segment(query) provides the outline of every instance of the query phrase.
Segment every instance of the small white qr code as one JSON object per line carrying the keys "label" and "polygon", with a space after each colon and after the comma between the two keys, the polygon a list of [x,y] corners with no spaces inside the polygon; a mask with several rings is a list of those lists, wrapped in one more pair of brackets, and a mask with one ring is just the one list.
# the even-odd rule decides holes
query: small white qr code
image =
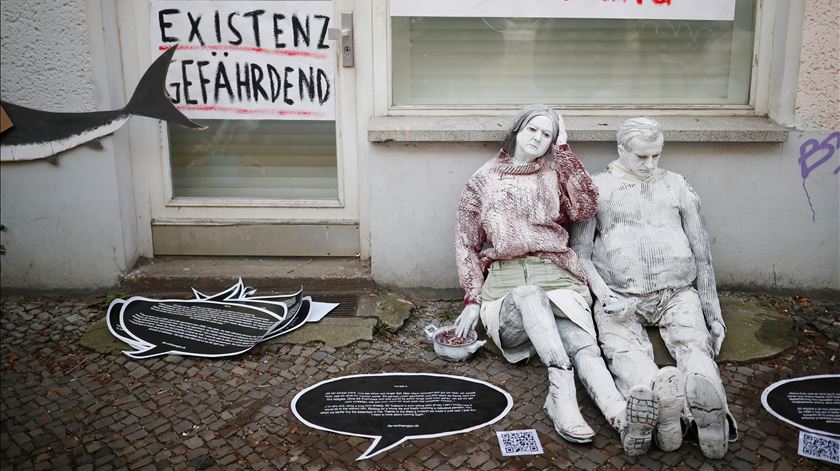
{"label": "small white qr code", "polygon": [[799,447],[799,453],[800,455],[816,459],[828,461],[833,463],[840,464],[840,440],[832,438],[804,432],[800,432]]}
{"label": "small white qr code", "polygon": [[503,456],[514,456],[543,454],[543,449],[536,431],[537,430],[531,429],[526,430],[508,431],[496,431]]}

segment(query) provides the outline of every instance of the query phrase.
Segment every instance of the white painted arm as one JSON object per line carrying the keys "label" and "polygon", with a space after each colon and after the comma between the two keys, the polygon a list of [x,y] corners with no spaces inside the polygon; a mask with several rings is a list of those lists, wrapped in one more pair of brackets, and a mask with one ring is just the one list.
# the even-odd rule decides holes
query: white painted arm
{"label": "white painted arm", "polygon": [[610,304],[611,298],[616,298],[611,290],[598,272],[592,261],[592,255],[597,224],[597,218],[593,217],[586,220],[574,223],[570,225],[570,245],[578,257],[582,267],[589,281],[591,289],[597,301],[605,305]]}
{"label": "white painted arm", "polygon": [[470,179],[460,197],[456,217],[455,252],[460,284],[465,291],[465,304],[479,304],[481,290],[484,279],[484,275],[480,260],[480,251],[486,236],[481,226],[479,218],[480,198]]}
{"label": "white painted arm", "polygon": [[565,124],[562,115],[558,114],[558,135],[555,143],[558,147],[567,143],[568,137]]}
{"label": "white painted arm", "polygon": [[712,265],[711,252],[708,236],[703,223],[699,197],[685,180],[680,210],[683,227],[689,242],[696,265],[696,285],[699,295],[704,316],[708,327],[713,338],[715,355],[718,354],[725,335],[726,327],[722,316],[716,288],[716,281]]}
{"label": "white painted arm", "polygon": [[467,304],[453,324],[456,326],[456,337],[465,337],[470,330],[474,329],[475,326],[479,317],[480,309],[480,304]]}

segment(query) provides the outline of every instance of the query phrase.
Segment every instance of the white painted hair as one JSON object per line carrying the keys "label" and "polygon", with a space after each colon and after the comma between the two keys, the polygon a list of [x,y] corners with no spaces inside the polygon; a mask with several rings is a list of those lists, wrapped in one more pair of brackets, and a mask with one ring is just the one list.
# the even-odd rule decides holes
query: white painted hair
{"label": "white painted hair", "polygon": [[655,141],[664,135],[659,122],[649,117],[637,117],[625,120],[618,129],[616,139],[618,146],[625,150],[629,150],[629,143],[634,137],[639,137],[647,141]]}

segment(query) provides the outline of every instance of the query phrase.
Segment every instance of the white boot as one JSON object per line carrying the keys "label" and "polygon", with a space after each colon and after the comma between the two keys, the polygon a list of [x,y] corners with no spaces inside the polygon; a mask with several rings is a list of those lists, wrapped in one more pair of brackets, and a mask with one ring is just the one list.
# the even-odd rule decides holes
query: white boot
{"label": "white boot", "polygon": [[729,428],[727,422],[725,399],[712,382],[707,378],[698,374],[690,374],[686,380],[686,397],[690,411],[697,426],[698,440],[703,454],[706,458],[715,459],[721,459],[727,453]]}
{"label": "white boot", "polygon": [[628,398],[626,416],[627,425],[621,434],[623,446],[627,455],[632,456],[638,456],[647,452],[651,444],[653,431],[657,422],[659,410],[658,403],[652,390],[645,386],[639,385],[632,389]]}
{"label": "white boot", "polygon": [[591,427],[586,423],[579,410],[576,395],[576,390],[574,382],[574,372],[570,369],[563,369],[553,366],[548,368],[549,374],[549,392],[545,402],[544,409],[553,422],[556,430],[560,436],[568,441],[576,443],[587,443],[591,442],[595,434]]}
{"label": "white boot", "polygon": [[682,374],[676,367],[662,367],[654,379],[653,392],[657,396],[659,404],[659,416],[655,431],[656,442],[662,451],[675,451],[681,446],[683,437],[681,421],[681,415],[685,405],[685,387]]}

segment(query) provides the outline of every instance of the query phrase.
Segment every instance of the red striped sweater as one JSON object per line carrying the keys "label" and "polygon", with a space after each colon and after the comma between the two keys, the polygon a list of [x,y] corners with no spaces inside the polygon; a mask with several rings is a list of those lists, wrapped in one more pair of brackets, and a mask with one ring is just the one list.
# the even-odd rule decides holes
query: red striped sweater
{"label": "red striped sweater", "polygon": [[552,146],[553,159],[540,158],[528,164],[517,163],[503,150],[475,172],[466,184],[458,203],[455,251],[460,283],[465,291],[465,304],[480,303],[481,290],[489,264],[496,260],[534,256],[551,259],[558,266],[566,269],[586,283],[586,277],[576,255],[568,246],[568,233],[562,224],[589,219],[596,213],[598,192],[585,168],[568,146]]}

